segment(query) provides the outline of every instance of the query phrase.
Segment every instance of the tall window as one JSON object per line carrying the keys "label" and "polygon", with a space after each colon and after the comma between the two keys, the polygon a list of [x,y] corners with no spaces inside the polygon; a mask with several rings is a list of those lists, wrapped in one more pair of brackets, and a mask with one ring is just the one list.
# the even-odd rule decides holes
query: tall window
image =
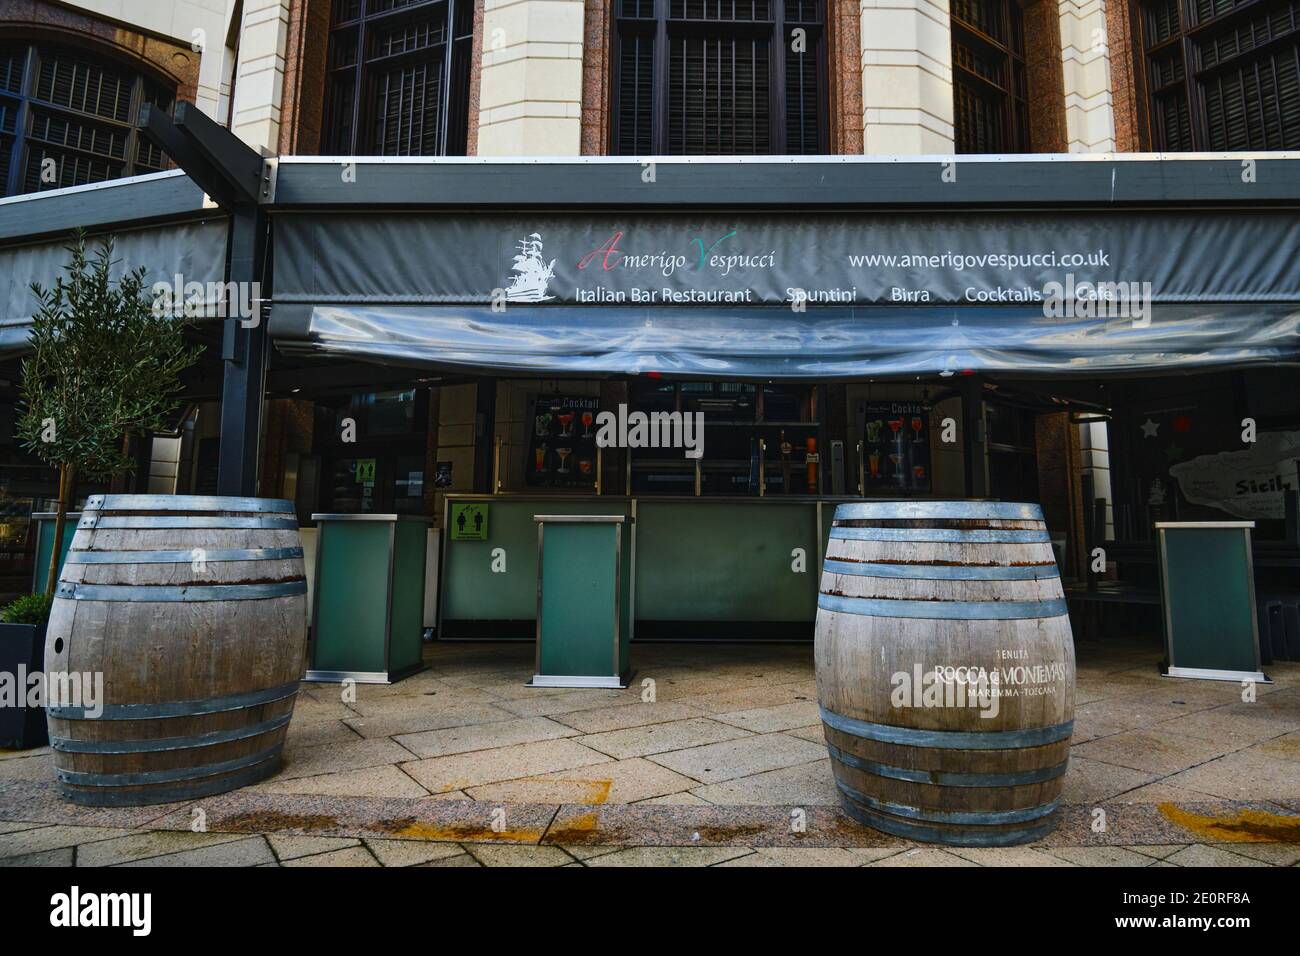
{"label": "tall window", "polygon": [[951,14],[954,91],[955,145],[957,153],[1015,153],[1028,151],[1028,133],[1022,12],[1018,0],[951,0]]}
{"label": "tall window", "polygon": [[615,0],[613,153],[624,155],[816,154],[826,151],[823,0]]}
{"label": "tall window", "polygon": [[1292,149],[1300,147],[1300,0],[1153,0],[1142,5],[1140,19],[1154,148],[1166,151],[1221,151],[1251,149]]}
{"label": "tall window", "polygon": [[5,196],[104,181],[166,168],[165,156],[136,133],[135,126],[142,104],[149,102],[171,113],[175,92],[134,72],[128,66],[78,50],[43,43],[0,41],[0,194]]}
{"label": "tall window", "polygon": [[463,155],[466,149],[470,69],[472,57],[473,0],[334,0],[330,46],[326,122],[322,143],[322,151],[346,155]]}

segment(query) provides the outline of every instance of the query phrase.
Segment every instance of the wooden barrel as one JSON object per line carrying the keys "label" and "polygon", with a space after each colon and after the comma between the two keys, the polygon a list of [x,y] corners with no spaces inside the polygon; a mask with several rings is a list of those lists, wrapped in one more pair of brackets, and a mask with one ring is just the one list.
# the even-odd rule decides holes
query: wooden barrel
{"label": "wooden barrel", "polygon": [[[291,501],[254,498],[145,495],[91,496],[82,514],[58,585],[46,637],[45,662],[51,676],[47,717],[56,773],[66,795],[77,805],[124,806],[187,800],[240,787],[269,776],[277,769],[303,666],[306,638],[306,584],[297,522]],[[102,697],[73,694],[95,675],[102,675]],[[59,689],[59,673],[75,678]]]}
{"label": "wooden barrel", "polygon": [[882,831],[911,839],[965,846],[1004,846],[1039,838],[1053,829],[1073,725],[1074,655],[1066,604],[1049,537],[1039,505],[972,501],[845,503],[837,508],[822,572],[816,627],[816,682],[825,735],[843,807],[853,818]]}

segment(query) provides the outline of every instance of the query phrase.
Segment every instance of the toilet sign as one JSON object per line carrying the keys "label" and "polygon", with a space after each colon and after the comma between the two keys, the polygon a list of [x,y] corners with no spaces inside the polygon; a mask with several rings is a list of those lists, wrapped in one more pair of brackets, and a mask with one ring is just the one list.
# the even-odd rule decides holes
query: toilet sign
{"label": "toilet sign", "polygon": [[452,505],[449,518],[451,540],[487,540],[488,524],[488,505],[475,503],[457,503]]}
{"label": "toilet sign", "polygon": [[357,459],[356,463],[355,476],[356,482],[362,484],[373,483],[376,479],[376,459],[372,458]]}

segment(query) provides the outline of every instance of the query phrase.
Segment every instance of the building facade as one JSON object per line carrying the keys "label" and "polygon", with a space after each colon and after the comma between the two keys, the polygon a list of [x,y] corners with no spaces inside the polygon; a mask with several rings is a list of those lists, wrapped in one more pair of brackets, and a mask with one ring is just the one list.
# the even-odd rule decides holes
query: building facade
{"label": "building facade", "polygon": [[[358,350],[303,357],[318,335],[316,308],[367,301],[393,307],[441,301],[365,257],[401,258],[394,247],[343,242],[321,270],[341,276],[331,301],[305,271],[319,236],[378,209],[386,218],[378,242],[395,243],[406,203],[417,213],[411,239],[434,254],[444,220],[460,216],[461,197],[434,198],[423,168],[483,167],[465,180],[466,235],[506,209],[525,209],[563,234],[578,214],[630,209],[651,225],[723,209],[783,238],[802,228],[798,175],[746,170],[806,163],[823,176],[837,158],[882,183],[894,158],[911,169],[934,164],[937,182],[985,180],[1000,162],[1064,161],[1133,153],[1260,155],[1300,148],[1300,8],[1291,0],[903,0],[179,0],[175,2],[0,0],[0,213],[39,209],[40,194],[169,175],[170,160],[135,124],[144,104],[169,114],[188,101],[270,163],[275,270],[265,269],[272,328],[257,445],[257,494],[294,499],[304,525],[318,512],[443,516],[448,496],[468,494],[837,498],[874,495],[986,497],[1042,502],[1066,574],[1082,580],[1092,542],[1143,535],[1152,518],[1193,504],[1170,489],[1172,465],[1227,450],[1233,422],[1249,412],[1282,434],[1300,420],[1300,408],[1279,398],[1273,369],[1212,369],[1157,385],[1040,383],[1008,366],[1001,375],[899,364],[765,380],[763,374],[647,373],[622,365],[448,363]],[[174,433],[136,440],[137,471],[117,481],[119,490],[216,494],[222,436],[222,350],[217,332],[196,330],[210,350],[191,376]],[[702,464],[651,449],[589,450],[587,413],[616,409],[705,414],[714,436]],[[18,359],[0,352],[0,498],[18,518],[50,507],[52,475],[10,441]],[[464,307],[495,291],[539,302],[556,264],[539,233],[509,236],[515,264],[506,289],[436,290]],[[1083,225],[1094,191],[1056,207],[1040,193],[1022,223],[986,216],[978,187],[932,220],[947,230],[967,221],[1000,237],[1023,225],[1047,230],[1062,208]],[[55,263],[57,236],[36,224],[0,242],[0,266],[25,276]],[[5,525],[13,592],[29,573],[34,544],[28,521]],[[720,191],[672,206],[681,166],[699,159]],[[181,212],[185,230],[227,230],[218,202],[204,196]],[[692,313],[739,340],[758,328],[756,314]],[[1164,415],[1178,436],[1160,456],[1132,433]],[[901,174],[908,214],[926,210],[935,184]],[[12,282],[0,333],[29,321],[24,288]],[[857,192],[844,209],[865,222],[897,203]],[[660,191],[634,195],[590,171],[608,166]],[[1266,537],[1295,535],[1294,523],[1271,512]],[[835,235],[834,203],[821,196],[816,212]],[[761,191],[718,199],[729,178]],[[535,156],[560,179],[521,175]],[[139,216],[123,235],[143,236],[159,217]],[[491,167],[516,175],[494,198]],[[1126,201],[1135,207],[1160,190],[1143,186]],[[916,308],[917,329],[940,314]],[[956,327],[965,304],[945,301]],[[383,324],[353,315],[354,330]],[[1003,208],[1021,198],[998,187]],[[498,256],[500,236],[481,248]],[[77,498],[103,489],[84,482]]]}

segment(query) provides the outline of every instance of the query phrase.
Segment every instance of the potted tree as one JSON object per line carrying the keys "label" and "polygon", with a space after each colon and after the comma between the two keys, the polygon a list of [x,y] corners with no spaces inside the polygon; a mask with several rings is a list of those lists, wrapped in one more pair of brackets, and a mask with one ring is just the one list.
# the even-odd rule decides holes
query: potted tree
{"label": "potted tree", "polygon": [[[51,287],[31,286],[38,303],[29,340],[30,353],[23,359],[17,437],[23,446],[58,471],[60,484],[53,540],[61,542],[76,478],[105,479],[128,470],[134,462],[126,452],[129,437],[162,430],[177,403],[181,373],[196,360],[202,348],[185,342],[184,325],[166,309],[158,309],[141,267],[114,277],[113,238],[104,238],[90,254],[84,232],[76,232],[68,249],[69,263]],[[54,547],[45,576],[45,592],[21,599],[5,609],[4,641],[0,641],[0,673],[41,670],[44,633],[58,576],[61,548]],[[44,715],[34,715],[43,732]]]}

